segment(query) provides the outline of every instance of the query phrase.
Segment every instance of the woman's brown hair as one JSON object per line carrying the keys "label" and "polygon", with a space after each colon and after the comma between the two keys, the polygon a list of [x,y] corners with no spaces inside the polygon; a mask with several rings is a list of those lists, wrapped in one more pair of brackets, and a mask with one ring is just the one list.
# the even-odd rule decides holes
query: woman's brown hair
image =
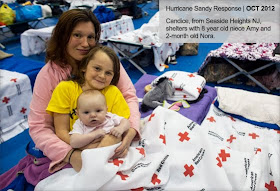
{"label": "woman's brown hair", "polygon": [[66,49],[68,43],[70,39],[72,32],[78,23],[83,22],[92,22],[94,26],[95,32],[95,40],[97,44],[100,38],[101,28],[100,23],[97,18],[91,10],[83,9],[72,9],[63,13],[60,17],[52,33],[52,35],[48,43],[46,51],[46,63],[50,60],[55,61],[58,66],[64,67],[70,64],[71,60],[70,56],[67,54]]}
{"label": "woman's brown hair", "polygon": [[114,50],[109,47],[100,45],[98,45],[91,49],[91,50],[82,60],[78,67],[78,74],[71,79],[71,80],[75,81],[81,85],[83,85],[85,82],[85,78],[84,76],[85,72],[82,72],[86,70],[88,64],[94,57],[98,51],[101,51],[107,54],[112,61],[113,63],[113,69],[114,75],[112,80],[110,84],[113,85],[117,85],[118,82],[120,77],[120,61]]}

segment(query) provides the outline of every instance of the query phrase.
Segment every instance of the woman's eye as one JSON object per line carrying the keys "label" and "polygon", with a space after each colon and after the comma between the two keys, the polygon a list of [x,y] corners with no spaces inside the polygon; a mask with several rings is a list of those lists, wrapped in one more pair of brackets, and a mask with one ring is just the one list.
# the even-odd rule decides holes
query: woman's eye
{"label": "woman's eye", "polygon": [[74,33],[73,36],[78,38],[82,36],[81,35],[77,33]]}

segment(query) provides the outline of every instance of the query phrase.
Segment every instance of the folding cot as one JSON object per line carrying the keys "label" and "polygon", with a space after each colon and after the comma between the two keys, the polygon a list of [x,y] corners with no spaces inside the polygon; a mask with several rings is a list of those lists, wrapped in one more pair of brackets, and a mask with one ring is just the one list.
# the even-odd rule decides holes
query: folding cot
{"label": "folding cot", "polygon": [[[114,50],[122,56],[121,59],[126,59],[131,63],[139,70],[144,74],[146,73],[141,67],[141,66],[133,59],[144,51],[149,50],[153,50],[154,59],[154,64],[156,68],[160,71],[164,71],[167,66],[165,62],[168,56],[174,55],[178,51],[181,44],[179,43],[161,43],[159,36],[159,12],[157,12],[149,21],[148,23],[142,25],[139,29],[115,36],[112,36],[109,38],[107,40],[108,45],[114,48]],[[145,63],[148,64],[150,63]]]}
{"label": "folding cot", "polygon": [[[30,29],[21,34],[21,47],[22,53],[24,56],[28,56],[36,54],[39,54],[45,51],[46,45],[47,40],[50,38],[54,26],[38,29]],[[117,35],[121,33],[130,31],[134,30],[133,22],[131,17],[124,15],[120,18],[120,19],[104,23],[101,24],[101,41],[108,39],[111,36]]]}
{"label": "folding cot", "polygon": [[[280,85],[280,58],[276,56],[273,56],[273,52],[276,48],[276,44],[272,43],[252,43],[248,44],[244,43],[224,43],[221,47],[217,49],[210,52],[207,56],[205,60],[199,69],[198,74],[204,76],[208,82],[216,82],[219,84],[224,82],[229,81],[233,83],[238,83],[235,78],[242,74],[251,80],[257,85],[262,88],[265,92],[270,93],[271,89],[279,89]],[[248,84],[252,85],[252,82],[248,82]]]}

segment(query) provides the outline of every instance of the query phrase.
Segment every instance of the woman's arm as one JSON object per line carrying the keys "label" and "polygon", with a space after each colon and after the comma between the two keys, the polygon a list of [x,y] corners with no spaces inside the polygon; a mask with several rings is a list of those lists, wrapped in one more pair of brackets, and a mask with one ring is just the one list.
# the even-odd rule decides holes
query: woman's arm
{"label": "woman's arm", "polygon": [[47,106],[51,98],[52,92],[56,86],[61,80],[66,79],[68,74],[70,71],[61,68],[53,64],[53,66],[48,62],[41,70],[37,76],[34,87],[33,92],[32,100],[30,106],[30,112],[28,116],[29,132],[30,135],[36,145],[36,147],[43,151],[44,155],[45,155],[52,161],[50,165],[49,170],[51,172],[57,171],[67,164],[67,162],[63,161],[67,154],[72,149],[70,145],[58,138],[54,131],[53,117],[49,115],[46,111]]}

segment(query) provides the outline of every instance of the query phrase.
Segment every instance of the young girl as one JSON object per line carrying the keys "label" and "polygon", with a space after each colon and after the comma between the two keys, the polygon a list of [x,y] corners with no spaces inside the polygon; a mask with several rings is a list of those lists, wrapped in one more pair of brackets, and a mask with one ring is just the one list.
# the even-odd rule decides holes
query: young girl
{"label": "young girl", "polygon": [[[78,118],[76,114],[77,100],[80,94],[84,91],[91,90],[91,89],[98,90],[105,96],[108,109],[107,111],[118,115],[127,118],[130,116],[130,111],[120,90],[115,86],[118,82],[120,75],[120,62],[116,54],[111,48],[104,46],[95,46],[81,62],[78,68],[79,73],[70,80],[60,82],[54,90],[50,101],[46,110],[54,117],[54,122],[55,132],[58,137],[66,143],[70,144],[70,137],[69,132],[72,128],[74,123]],[[99,147],[105,146],[119,142],[120,140],[115,139],[112,143],[99,143]],[[122,120],[119,126],[123,126],[123,128],[129,128],[130,124]],[[68,161],[71,162],[71,157],[74,151],[73,149],[69,157]]]}
{"label": "young girl", "polygon": [[[70,131],[70,145],[74,148],[81,148],[87,145],[96,139],[102,137],[107,133],[111,134],[118,138],[121,138],[122,134],[129,129],[129,121],[127,119],[107,111],[107,106],[105,97],[100,91],[91,89],[92,90],[87,90],[82,92],[78,98],[77,102],[77,106],[76,113],[79,118],[74,123],[72,131]],[[128,124],[128,125],[119,126],[121,121]],[[126,102],[123,102],[123,104],[128,106]]]}

